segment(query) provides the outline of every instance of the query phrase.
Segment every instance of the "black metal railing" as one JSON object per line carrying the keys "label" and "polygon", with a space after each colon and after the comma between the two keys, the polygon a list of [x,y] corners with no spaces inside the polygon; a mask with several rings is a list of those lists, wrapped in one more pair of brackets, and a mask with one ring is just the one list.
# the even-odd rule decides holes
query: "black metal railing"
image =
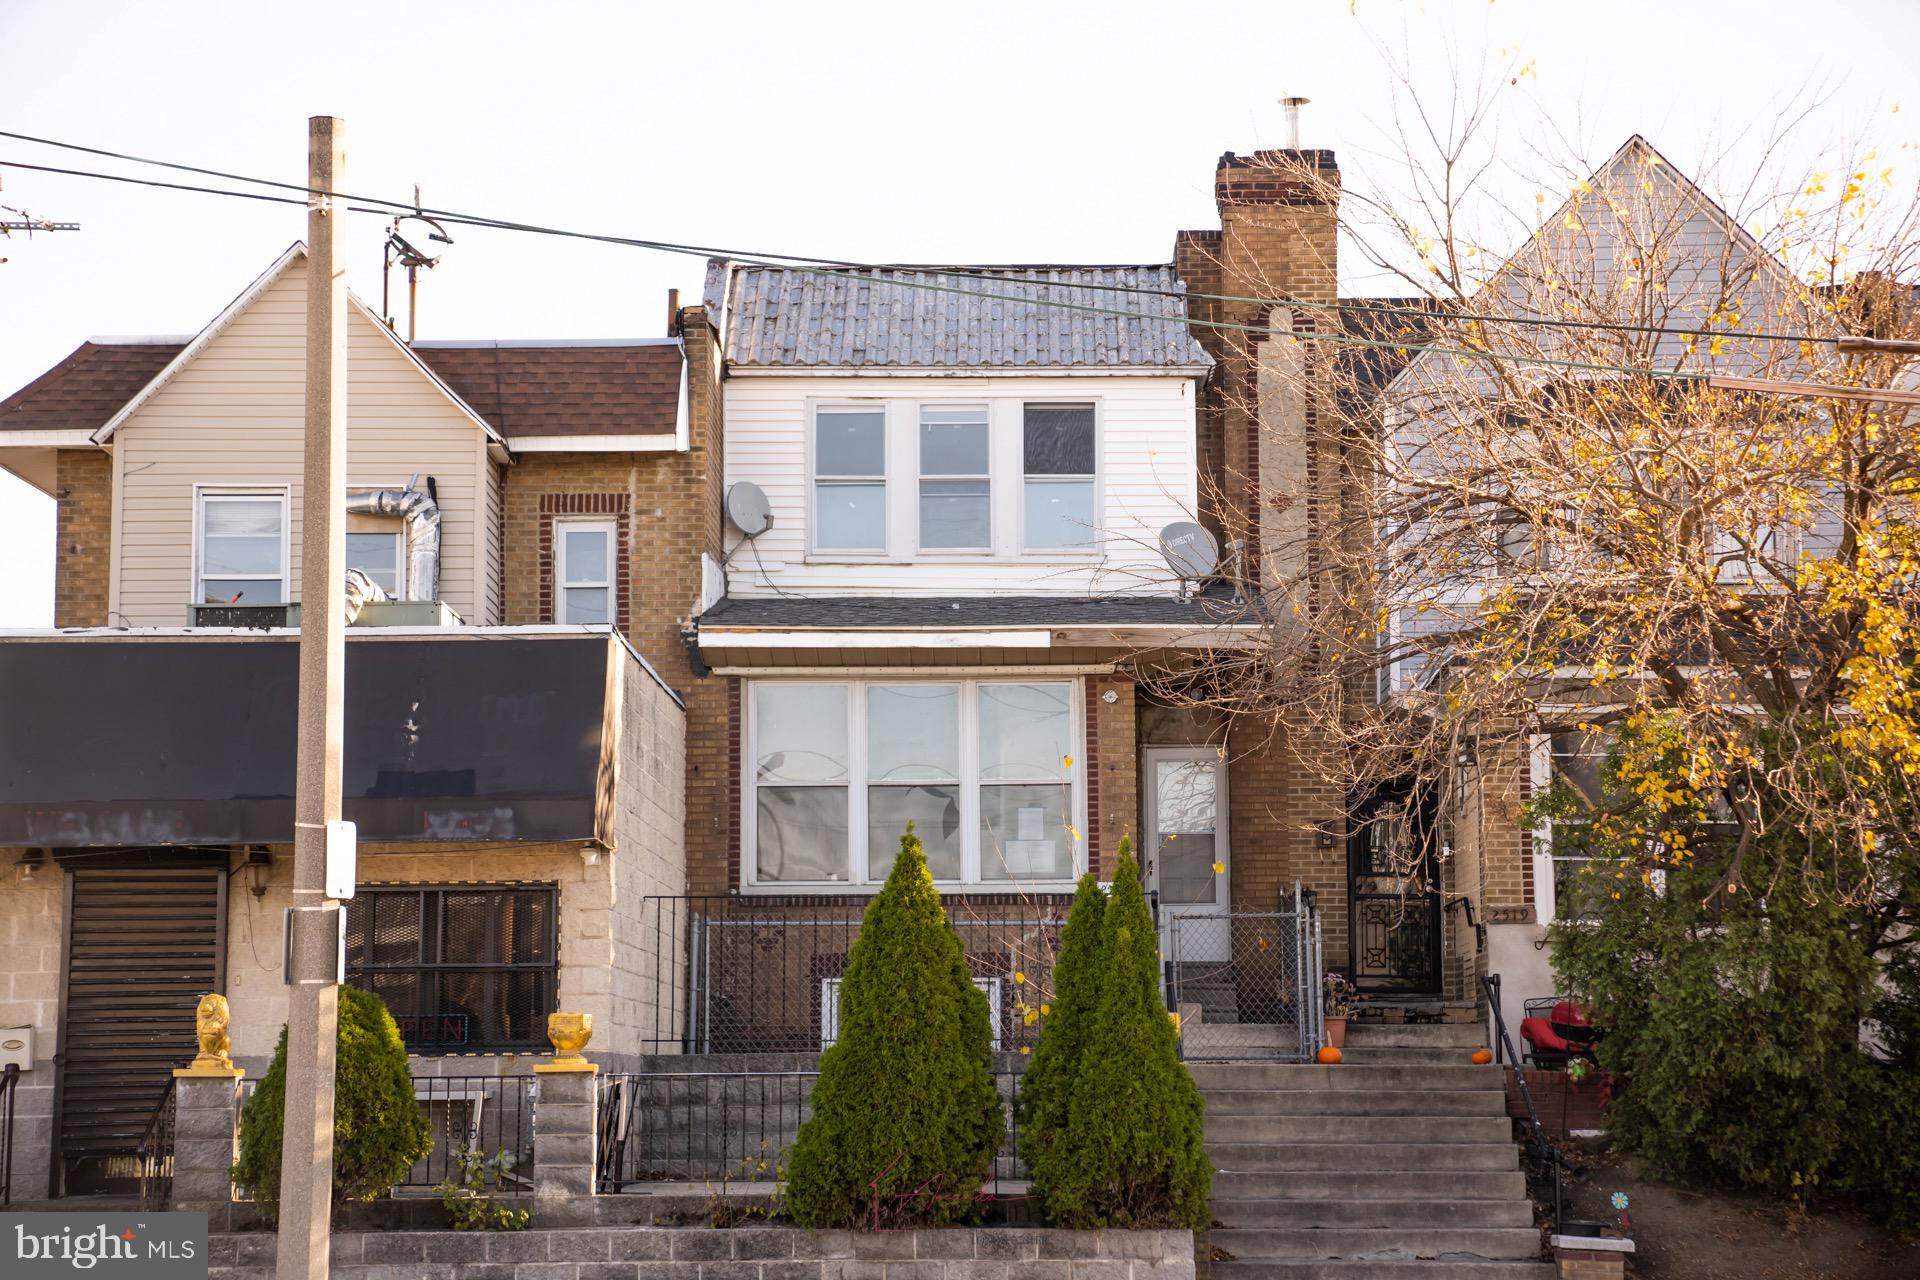
{"label": "black metal railing", "polygon": [[11,1187],[14,1125],[17,1093],[21,1073],[18,1064],[8,1063],[0,1074],[0,1207],[11,1206]]}
{"label": "black metal railing", "polygon": [[1537,1186],[1551,1185],[1552,1229],[1558,1234],[1563,1220],[1562,1164],[1557,1149],[1553,1147],[1539,1118],[1523,1067],[1505,1023],[1501,1003],[1501,976],[1491,973],[1481,979],[1491,1012],[1495,1031],[1494,1048],[1496,1064],[1510,1064],[1527,1112],[1525,1122],[1531,1179]]}
{"label": "black metal railing", "polygon": [[[601,1077],[598,1181],[601,1192],[609,1194],[666,1183],[695,1183],[707,1188],[722,1184],[769,1184],[783,1181],[789,1152],[802,1124],[811,1116],[811,1096],[818,1072],[695,1072],[612,1074]],[[988,1192],[999,1196],[1025,1176],[1018,1157],[1017,1100],[1020,1072],[999,1070],[994,1075],[1007,1117],[1007,1136],[997,1156]]]}
{"label": "black metal railing", "polygon": [[[777,897],[648,897],[636,939],[654,955],[653,1028],[646,1045],[654,1052],[733,1053],[816,1053],[833,1040],[837,1024],[838,988],[869,897]],[[1003,895],[985,897],[951,894],[943,900],[976,981],[989,996],[999,1050],[1031,1047],[1039,1033],[1024,1011],[1050,998],[1053,964],[1070,899]]]}
{"label": "black metal railing", "polygon": [[414,1076],[414,1089],[430,1128],[433,1146],[425,1157],[416,1163],[399,1185],[404,1188],[431,1188],[458,1174],[457,1154],[466,1149],[488,1158],[504,1151],[506,1158],[499,1187],[503,1193],[530,1192],[533,1184],[535,1076],[527,1075]]}
{"label": "black metal railing", "polygon": [[161,1210],[171,1201],[172,1191],[177,1105],[177,1081],[170,1079],[141,1139],[136,1152],[140,1208],[149,1212]]}

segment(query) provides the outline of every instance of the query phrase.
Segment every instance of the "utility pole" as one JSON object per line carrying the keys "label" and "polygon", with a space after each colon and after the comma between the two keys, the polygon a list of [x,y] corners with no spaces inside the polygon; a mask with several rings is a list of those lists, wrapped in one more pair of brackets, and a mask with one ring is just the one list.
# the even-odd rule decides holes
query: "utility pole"
{"label": "utility pole", "polygon": [[[293,906],[288,918],[288,1045],[276,1275],[279,1280],[327,1280],[329,1255],[341,904],[327,897],[328,830],[341,813],[344,644],[344,487],[347,399],[347,319],[342,206],[325,194],[309,194],[304,469]],[[343,121],[320,115],[309,120],[309,187],[316,193],[339,191],[344,180]]]}

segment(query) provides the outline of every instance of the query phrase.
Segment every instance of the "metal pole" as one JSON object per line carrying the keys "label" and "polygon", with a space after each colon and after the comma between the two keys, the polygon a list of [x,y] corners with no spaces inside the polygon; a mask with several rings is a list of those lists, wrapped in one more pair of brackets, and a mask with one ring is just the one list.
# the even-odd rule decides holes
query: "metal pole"
{"label": "metal pole", "polygon": [[[340,904],[326,897],[327,824],[341,815],[344,649],[344,498],[347,344],[344,244],[331,196],[313,195],[309,202],[302,556],[293,908],[290,913],[288,1052],[276,1277],[280,1280],[324,1280],[328,1276],[337,1020]],[[309,186],[319,192],[338,191],[344,182],[343,121],[323,116],[309,119]]]}

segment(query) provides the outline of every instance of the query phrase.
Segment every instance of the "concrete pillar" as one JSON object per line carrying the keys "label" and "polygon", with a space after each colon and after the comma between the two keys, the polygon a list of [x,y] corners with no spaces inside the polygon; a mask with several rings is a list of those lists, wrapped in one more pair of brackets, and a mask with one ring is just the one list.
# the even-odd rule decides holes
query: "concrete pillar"
{"label": "concrete pillar", "polygon": [[179,1074],[175,1080],[175,1115],[172,1209],[208,1211],[212,1230],[222,1229],[231,1210],[231,1169],[237,1157],[237,1128],[240,1082],[237,1070],[223,1076]]}
{"label": "concrete pillar", "polygon": [[597,1067],[581,1055],[592,1034],[592,1016],[572,1011],[549,1014],[548,1035],[556,1050],[552,1060],[535,1066],[538,1085],[534,1118],[535,1145],[534,1178],[536,1199],[535,1221],[548,1226],[592,1223],[597,1176],[598,1096]]}

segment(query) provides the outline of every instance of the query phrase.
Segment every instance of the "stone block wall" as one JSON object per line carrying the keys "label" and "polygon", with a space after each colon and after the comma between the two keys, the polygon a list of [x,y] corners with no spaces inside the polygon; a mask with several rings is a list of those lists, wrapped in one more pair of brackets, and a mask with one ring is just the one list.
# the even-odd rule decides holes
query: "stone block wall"
{"label": "stone block wall", "polygon": [[28,880],[17,863],[24,851],[0,848],[0,1032],[14,1028],[31,1028],[34,1039],[33,1064],[19,1079],[15,1103],[13,1185],[15,1198],[36,1198],[46,1193],[49,1175],[61,961],[62,873],[48,861]]}
{"label": "stone block wall", "polygon": [[685,951],[685,912],[660,909],[659,895],[683,895],[687,885],[686,832],[687,716],[675,697],[656,676],[631,659],[625,663],[622,685],[622,724],[618,748],[609,908],[581,914],[565,925],[584,937],[605,935],[611,941],[610,1008],[613,1036],[604,1042],[596,1034],[595,1049],[622,1056],[663,1051],[661,1044],[677,1043],[683,1030],[683,1001],[677,996]]}

